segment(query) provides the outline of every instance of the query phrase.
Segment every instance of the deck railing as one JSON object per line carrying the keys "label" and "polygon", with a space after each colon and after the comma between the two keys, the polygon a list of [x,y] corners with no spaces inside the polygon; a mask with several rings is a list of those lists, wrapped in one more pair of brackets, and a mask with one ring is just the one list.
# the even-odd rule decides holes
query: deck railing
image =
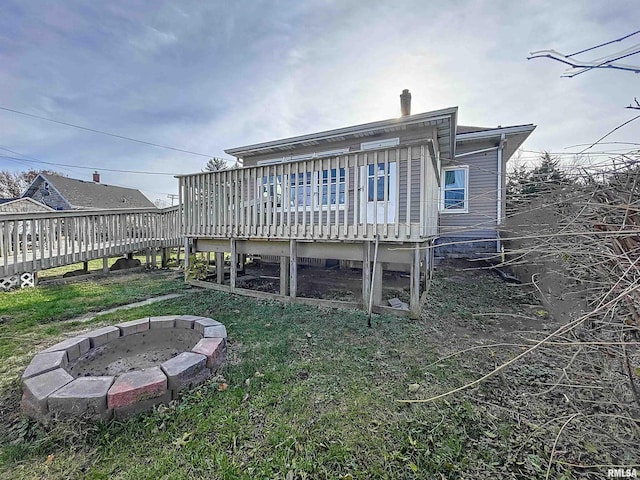
{"label": "deck railing", "polygon": [[53,267],[141,250],[152,247],[169,247],[182,245],[182,239],[179,226],[179,206],[165,209],[130,209],[114,210],[39,212],[0,214],[0,277],[16,274],[22,272],[31,272]]}
{"label": "deck railing", "polygon": [[400,241],[418,241],[435,236],[437,232],[438,197],[437,162],[429,153],[428,143],[424,142],[382,149],[352,152],[332,157],[311,159],[180,176],[181,231],[186,237],[205,238],[371,240],[377,235],[381,240]]}

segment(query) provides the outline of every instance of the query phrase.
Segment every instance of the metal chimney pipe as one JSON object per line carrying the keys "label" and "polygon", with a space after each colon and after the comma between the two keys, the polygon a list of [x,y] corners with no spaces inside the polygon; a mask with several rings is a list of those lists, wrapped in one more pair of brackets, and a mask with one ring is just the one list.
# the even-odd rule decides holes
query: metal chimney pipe
{"label": "metal chimney pipe", "polygon": [[400,94],[401,106],[401,116],[407,116],[411,115],[411,94],[408,89],[404,89],[401,95]]}

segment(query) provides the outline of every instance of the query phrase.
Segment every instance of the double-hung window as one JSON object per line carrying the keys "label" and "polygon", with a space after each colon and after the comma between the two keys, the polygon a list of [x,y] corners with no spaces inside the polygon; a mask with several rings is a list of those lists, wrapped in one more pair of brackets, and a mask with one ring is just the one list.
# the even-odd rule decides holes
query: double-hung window
{"label": "double-hung window", "polygon": [[368,165],[368,187],[367,189],[369,202],[378,201],[385,201],[385,187],[389,189],[389,172],[385,170],[385,163],[379,163],[376,165]]}
{"label": "double-hung window", "polygon": [[329,207],[337,205],[345,205],[345,169],[343,168],[336,169],[324,170],[319,173],[321,200],[321,205],[328,205]]}
{"label": "double-hung window", "polygon": [[443,177],[444,181],[442,186],[441,195],[441,211],[455,213],[468,213],[468,166],[459,166],[457,167],[448,167],[443,169]]}

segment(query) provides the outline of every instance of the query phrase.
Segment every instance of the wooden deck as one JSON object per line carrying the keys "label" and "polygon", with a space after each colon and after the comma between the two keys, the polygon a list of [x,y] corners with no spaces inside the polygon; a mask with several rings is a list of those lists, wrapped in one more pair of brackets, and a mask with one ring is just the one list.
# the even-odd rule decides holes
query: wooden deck
{"label": "wooden deck", "polygon": [[183,243],[180,227],[179,206],[166,209],[134,209],[103,211],[71,211],[4,214],[0,216],[0,278],[30,272],[111,256],[123,255],[151,248],[165,248],[179,246]]}
{"label": "wooden deck", "polygon": [[369,241],[378,238],[382,241],[421,242],[435,237],[437,233],[439,191],[438,183],[439,160],[433,156],[425,142],[388,148],[347,153],[331,157],[303,160],[180,176],[180,204],[184,211],[182,231],[189,238],[234,239],[261,239],[345,241]]}

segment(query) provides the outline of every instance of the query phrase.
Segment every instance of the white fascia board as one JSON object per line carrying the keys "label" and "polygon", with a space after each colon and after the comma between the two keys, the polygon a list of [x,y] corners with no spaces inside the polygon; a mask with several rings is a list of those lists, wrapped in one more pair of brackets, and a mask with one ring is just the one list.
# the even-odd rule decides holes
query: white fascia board
{"label": "white fascia board", "polygon": [[456,135],[456,141],[460,142],[488,138],[500,138],[503,134],[506,135],[524,133],[530,133],[537,127],[532,124],[518,126],[504,127],[467,133],[461,133]]}
{"label": "white fascia board", "polygon": [[313,141],[328,140],[337,137],[359,133],[365,133],[385,128],[392,127],[406,126],[418,123],[427,122],[432,122],[440,120],[453,118],[452,127],[453,136],[455,136],[455,131],[457,112],[457,106],[445,109],[386,120],[321,132],[278,140],[229,149],[224,150],[226,153],[234,156],[240,156],[248,154],[256,154],[263,150],[273,148],[292,147],[306,141]]}

